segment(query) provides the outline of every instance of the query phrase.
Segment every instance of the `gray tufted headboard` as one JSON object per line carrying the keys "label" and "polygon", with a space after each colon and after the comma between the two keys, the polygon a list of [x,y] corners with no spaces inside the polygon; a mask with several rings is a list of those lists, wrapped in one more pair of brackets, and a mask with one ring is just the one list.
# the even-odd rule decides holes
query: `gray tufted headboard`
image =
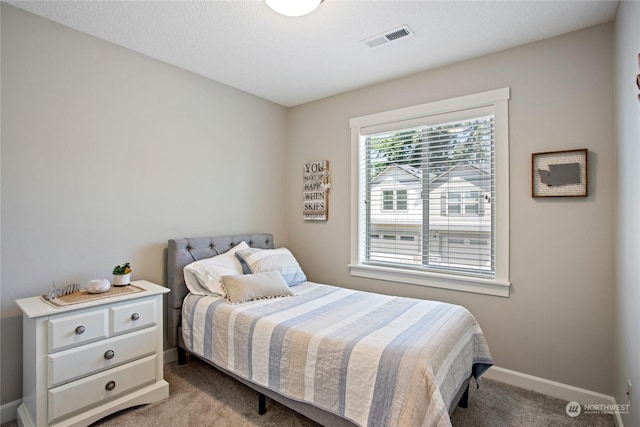
{"label": "gray tufted headboard", "polygon": [[180,238],[168,240],[167,263],[167,286],[172,290],[169,294],[167,321],[167,335],[168,345],[172,346],[182,345],[180,326],[182,302],[188,293],[185,283],[183,272],[183,268],[191,262],[215,256],[223,253],[243,241],[252,247],[270,249],[274,247],[272,234],[264,233],[253,234],[194,238]]}

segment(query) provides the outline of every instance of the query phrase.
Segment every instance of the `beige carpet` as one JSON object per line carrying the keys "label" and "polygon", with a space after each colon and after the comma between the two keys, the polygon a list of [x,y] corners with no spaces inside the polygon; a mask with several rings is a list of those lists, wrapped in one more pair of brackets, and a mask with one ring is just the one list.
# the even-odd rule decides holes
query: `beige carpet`
{"label": "beige carpet", "polygon": [[[178,366],[175,362],[165,365],[165,378],[170,384],[170,397],[151,405],[146,405],[125,410],[97,422],[94,426],[153,427],[250,426],[292,427],[297,426],[319,426],[312,421],[267,398],[267,413],[261,417],[257,412],[258,396],[256,392],[225,375],[196,358],[191,357],[186,365]],[[609,415],[582,415],[571,419],[565,412],[566,402],[483,378],[480,389],[476,389],[473,380],[468,409],[457,408],[452,415],[453,427],[472,427],[587,426],[591,427],[614,426],[613,417]],[[2,427],[10,427],[16,423],[6,423]]]}
{"label": "beige carpet", "polygon": [[[94,426],[129,426],[133,427],[152,426],[272,426],[276,427],[317,426],[314,422],[267,398],[267,413],[262,416],[257,414],[258,397],[256,392],[223,374],[194,357],[190,357],[187,365],[179,366],[174,362],[165,366],[165,377],[170,385],[170,397],[162,402],[125,411],[98,422]],[[493,381],[483,379],[480,388],[476,389],[473,380],[470,393],[469,408],[457,408],[452,415],[453,427],[585,426],[594,427],[614,426],[613,417],[609,415],[581,415],[572,419],[565,412],[567,402]]]}

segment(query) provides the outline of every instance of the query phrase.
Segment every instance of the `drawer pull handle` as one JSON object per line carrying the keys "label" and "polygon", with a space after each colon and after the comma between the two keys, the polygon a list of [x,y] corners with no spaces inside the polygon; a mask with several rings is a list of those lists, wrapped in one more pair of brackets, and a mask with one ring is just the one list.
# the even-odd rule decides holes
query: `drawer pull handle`
{"label": "drawer pull handle", "polygon": [[114,390],[116,385],[115,381],[110,381],[105,385],[105,389],[109,391]]}
{"label": "drawer pull handle", "polygon": [[135,321],[139,320],[140,316],[138,313],[133,313],[131,316],[131,320]]}
{"label": "drawer pull handle", "polygon": [[76,335],[80,335],[84,333],[86,329],[84,326],[80,325],[75,329],[75,333]]}
{"label": "drawer pull handle", "polygon": [[104,354],[104,359],[109,360],[113,358],[114,358],[115,354],[116,353],[112,350],[107,350]]}

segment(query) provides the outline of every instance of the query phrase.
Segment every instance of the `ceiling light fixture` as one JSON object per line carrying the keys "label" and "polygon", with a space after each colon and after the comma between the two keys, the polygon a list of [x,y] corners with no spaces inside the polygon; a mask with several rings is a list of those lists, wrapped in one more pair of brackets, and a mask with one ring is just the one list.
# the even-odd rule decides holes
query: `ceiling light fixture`
{"label": "ceiling light fixture", "polygon": [[275,11],[283,15],[295,17],[308,14],[314,11],[324,0],[265,0],[266,4]]}

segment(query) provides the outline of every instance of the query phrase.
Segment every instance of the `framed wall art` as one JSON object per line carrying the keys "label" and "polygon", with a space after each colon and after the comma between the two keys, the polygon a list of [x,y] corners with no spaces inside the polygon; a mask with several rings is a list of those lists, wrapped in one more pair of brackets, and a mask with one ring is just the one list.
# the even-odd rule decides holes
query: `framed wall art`
{"label": "framed wall art", "polygon": [[307,221],[324,221],[328,219],[328,209],[329,197],[328,192],[331,186],[330,182],[329,165],[329,160],[319,160],[305,163],[303,174],[303,219]]}
{"label": "framed wall art", "polygon": [[578,149],[576,150],[532,153],[532,197],[586,197],[588,194],[588,149]]}

